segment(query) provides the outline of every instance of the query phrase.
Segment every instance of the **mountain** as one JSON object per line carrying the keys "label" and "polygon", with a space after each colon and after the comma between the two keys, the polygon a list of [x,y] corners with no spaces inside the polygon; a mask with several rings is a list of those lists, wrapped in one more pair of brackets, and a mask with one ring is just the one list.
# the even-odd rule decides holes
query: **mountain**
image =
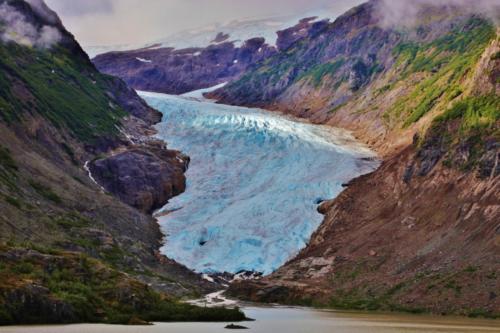
{"label": "mountain", "polygon": [[[93,58],[93,62],[101,72],[120,77],[132,87],[138,90],[178,94],[211,87],[237,79],[254,64],[261,62],[286,48],[289,43],[296,42],[307,35],[321,29],[329,22],[328,18],[320,19],[320,17],[335,16],[334,10],[318,10],[311,12],[317,15],[301,19],[296,16],[279,17],[259,20],[237,21],[190,31],[181,32],[170,37],[135,50],[106,52]],[[299,22],[295,27],[289,28],[294,22]]]}
{"label": "mountain", "polygon": [[[207,95],[222,103],[266,108],[306,118],[311,122],[349,129],[362,141],[371,145],[385,161],[378,170],[346,184],[346,190],[334,200],[323,203],[319,209],[325,216],[323,223],[302,252],[274,273],[259,280],[234,282],[229,289],[232,295],[255,301],[314,305],[366,310],[389,310],[498,317],[500,313],[499,282],[498,274],[500,258],[498,222],[500,218],[499,146],[500,132],[500,49],[498,21],[500,10],[495,4],[486,8],[464,4],[436,5],[424,0],[393,7],[395,1],[371,0],[345,13],[333,22],[304,20],[297,25],[280,31],[275,52],[250,64],[223,87]],[[123,77],[133,84],[145,78],[141,71]],[[117,73],[121,65],[110,60],[105,71]],[[184,75],[175,73],[176,86],[184,85]],[[174,73],[180,68],[174,65],[160,70]],[[162,92],[165,88],[157,85],[148,88]],[[102,58],[95,58],[96,66],[103,66]],[[220,83],[217,77],[212,77],[212,83]]]}
{"label": "mountain", "polygon": [[189,158],[179,152],[168,150],[163,143],[150,137],[155,133],[151,125],[161,120],[161,114],[147,106],[122,80],[99,73],[70,33],[65,30],[57,16],[40,0],[0,0],[0,295],[0,324],[66,323],[87,321],[123,323],[147,320],[237,320],[244,316],[237,310],[215,310],[203,309],[177,302],[178,297],[214,290],[216,286],[159,253],[162,235],[155,220],[147,214],[184,190],[185,182],[184,174]]}
{"label": "mountain", "polygon": [[157,91],[176,94],[180,94],[217,85],[238,78],[251,64],[266,58],[275,53],[275,49],[266,44],[263,38],[255,38],[248,40],[240,47],[236,47],[233,42],[227,42],[224,35],[219,35],[219,42],[204,48],[193,48],[178,50],[171,48],[146,48],[133,51],[113,52],[100,55],[92,60],[99,70],[105,73],[118,76],[125,80],[130,86],[138,90],[149,91]]}
{"label": "mountain", "polygon": [[256,65],[238,80],[230,83],[212,95],[224,103],[257,106],[284,111],[317,122],[350,129],[362,140],[372,145],[384,158],[384,163],[376,172],[353,181],[339,197],[319,206],[326,219],[303,251],[278,271],[258,281],[237,282],[231,286],[231,293],[255,301],[308,304],[363,310],[389,310],[499,317],[500,310],[498,269],[500,256],[498,222],[500,218],[499,146],[500,132],[500,48],[498,28],[486,17],[462,9],[431,6],[419,6],[414,25],[400,29],[384,27],[379,14],[382,2],[371,1],[348,12],[315,36],[290,45],[288,49]]}
{"label": "mountain", "polygon": [[276,32],[282,30],[289,28],[305,17],[315,17],[319,20],[329,19],[334,18],[348,9],[349,4],[345,3],[336,3],[329,6],[324,6],[296,14],[287,14],[275,15],[264,18],[253,18],[237,19],[226,22],[210,24],[191,29],[185,30],[171,34],[165,37],[148,43],[134,44],[100,45],[83,45],[84,49],[91,58],[101,54],[117,51],[128,51],[151,47],[158,48],[173,48],[177,50],[185,49],[198,48],[203,49],[217,43],[217,36],[224,36],[226,41],[233,42],[236,47],[240,47],[245,41],[254,38],[264,38],[267,44],[275,47],[277,38]]}

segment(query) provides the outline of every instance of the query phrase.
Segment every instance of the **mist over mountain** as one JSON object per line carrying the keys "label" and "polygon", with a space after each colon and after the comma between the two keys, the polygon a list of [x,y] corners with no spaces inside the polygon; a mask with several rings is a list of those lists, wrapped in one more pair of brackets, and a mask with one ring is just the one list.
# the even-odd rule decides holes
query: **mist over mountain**
{"label": "mist over mountain", "polygon": [[[293,332],[336,328],[369,332],[376,320],[379,332],[436,330],[473,332],[497,329],[497,323],[485,319],[500,319],[500,228],[500,10],[498,0],[343,1],[319,0],[236,1],[134,0],[48,1],[62,12],[62,19],[41,0],[0,0],[0,325],[94,323],[142,325],[170,321],[140,330],[223,329],[222,323],[246,320],[248,301],[272,304],[252,311],[261,317],[243,324],[260,333],[287,326]],[[460,316],[447,318],[400,316],[388,312]],[[79,43],[102,45],[87,52],[106,52],[90,59]],[[383,316],[361,315],[352,314],[352,310],[385,312]],[[13,327],[14,332],[37,331],[47,327]],[[115,327],[83,325],[90,332]],[[302,306],[341,310],[347,313],[319,311]],[[72,331],[73,327],[55,326],[48,329]],[[274,308],[275,303],[301,308]],[[465,316],[485,318],[468,322]]]}

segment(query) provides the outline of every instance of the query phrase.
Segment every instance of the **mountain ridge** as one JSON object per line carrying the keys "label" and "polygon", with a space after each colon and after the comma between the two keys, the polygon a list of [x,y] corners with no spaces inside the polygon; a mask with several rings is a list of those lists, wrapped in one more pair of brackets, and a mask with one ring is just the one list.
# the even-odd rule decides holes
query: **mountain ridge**
{"label": "mountain ridge", "polygon": [[[384,159],[383,167],[346,185],[347,189],[337,199],[323,203],[319,209],[326,216],[323,224],[300,255],[272,274],[260,280],[234,282],[229,294],[254,301],[275,302],[367,310],[389,310],[497,317],[500,305],[496,293],[499,281],[493,273],[498,266],[498,244],[495,223],[500,217],[497,203],[500,199],[499,178],[499,57],[498,27],[486,16],[468,7],[435,5],[419,2],[409,26],[390,26],[380,14],[383,1],[370,1],[352,9],[332,22],[310,23],[306,20],[280,33],[277,52],[253,63],[240,75],[223,87],[207,95],[220,103],[266,108],[305,118],[315,123],[347,128],[360,140],[372,146]],[[458,244],[462,244],[475,255],[465,254]],[[385,241],[394,234],[390,243]]]}
{"label": "mountain ridge", "polygon": [[[152,138],[154,130],[150,127],[161,119],[161,114],[149,107],[122,80],[99,73],[73,37],[62,25],[56,14],[48,9],[42,1],[0,0],[0,139],[0,317],[0,325],[23,324],[93,322],[126,323],[143,320],[240,320],[245,316],[237,310],[207,310],[180,303],[179,297],[215,290],[216,286],[159,253],[163,236],[155,220],[147,213],[183,190],[187,157],[176,151],[167,150],[165,144]],[[102,189],[89,176],[87,167],[97,174],[101,163],[111,162],[121,154],[127,154],[128,163],[148,168],[153,164],[174,171],[153,183],[131,183],[124,178],[109,180]],[[131,169],[127,164],[115,162],[126,171]],[[110,186],[119,182],[117,189]],[[120,196],[121,201],[109,193]]]}
{"label": "mountain ridge", "polygon": [[[304,20],[297,25],[281,31],[277,49],[269,49],[265,56],[255,56],[265,41],[255,40],[244,66],[233,72],[227,70],[239,63],[242,50],[224,42],[206,49],[180,50],[141,50],[108,54],[94,60],[98,67],[117,74],[133,85],[152,84],[144,87],[179,93],[230,80],[226,86],[207,95],[222,103],[260,107],[292,114],[317,123],[346,128],[378,151],[384,160],[380,169],[344,185],[347,189],[336,199],[323,202],[318,209],[326,218],[305,249],[274,273],[259,280],[236,281],[230,285],[229,294],[248,300],[363,310],[425,312],[498,318],[500,312],[499,257],[500,143],[500,57],[499,28],[487,16],[457,7],[426,5],[418,8],[411,26],[387,26],[379,11],[382,0],[372,0],[349,11],[333,22]],[[158,242],[158,230],[151,230],[142,214],[118,204],[113,212],[103,212],[103,207],[91,208],[87,214],[122,220],[123,210],[139,218],[122,241],[143,256],[138,260],[109,246],[109,234],[98,234],[100,245],[79,243],[86,251],[120,267],[137,265],[151,258],[157,247],[148,247],[145,255],[142,246]],[[119,139],[99,141],[100,137],[92,135],[97,129],[89,125],[82,138],[97,139],[89,148],[96,155],[100,152],[111,152],[92,161],[91,170],[104,183],[116,184],[116,174],[110,176],[109,171],[122,152],[119,127],[112,131]],[[26,203],[7,191],[20,166],[30,165],[27,157],[19,164],[22,155],[15,144],[0,150],[6,212],[27,208]],[[54,203],[50,209],[67,200],[63,186],[52,188],[29,180],[25,186],[31,199]],[[146,195],[132,196],[125,194],[121,199],[148,213],[159,204]],[[192,78],[194,58],[196,52],[205,53],[210,63],[200,86],[199,77]],[[138,133],[132,140],[142,143],[147,126],[129,117],[127,130]],[[57,224],[78,234],[81,217],[70,216]],[[128,239],[140,228],[150,231],[138,245]],[[57,148],[64,163],[71,164],[73,149]],[[37,118],[28,132],[39,132],[40,124],[57,133],[46,121]],[[58,184],[56,175],[44,166],[42,174],[52,177],[49,184]],[[156,69],[154,53],[168,61]],[[7,128],[10,142],[17,142],[19,134]],[[13,234],[22,235],[24,230],[7,223]],[[123,186],[111,186],[107,189],[120,195]],[[176,167],[184,169],[188,159],[174,153],[184,161]],[[97,194],[107,203],[117,203],[103,194]],[[177,288],[175,283],[166,283],[166,291]],[[115,117],[109,117],[108,129],[113,128]],[[221,53],[225,67],[217,68]],[[96,194],[94,187],[82,200]],[[173,272],[183,269],[172,263]],[[149,277],[157,281],[155,274],[143,274]],[[14,267],[22,272],[27,267]]]}
{"label": "mountain ridge", "polygon": [[[351,98],[329,104],[332,96],[338,99],[339,86],[335,86],[334,92],[321,100],[316,92],[342,78],[335,68],[320,78],[321,87],[311,88],[312,78],[278,97],[264,97],[264,104],[258,104],[263,98],[250,95],[284,88],[278,80],[288,80],[287,73],[274,72],[278,81],[268,81],[269,88],[249,89],[254,78],[259,79],[259,65],[240,80],[226,86],[212,95],[225,103],[256,105],[280,110],[311,119],[315,122],[350,128],[363,141],[369,143],[385,157],[380,169],[371,174],[352,181],[339,197],[321,205],[319,209],[326,216],[323,224],[303,251],[279,270],[259,281],[236,282],[230,288],[230,294],[256,301],[302,304],[361,310],[387,310],[498,317],[500,306],[495,290],[499,287],[495,272],[498,268],[498,232],[496,224],[500,217],[497,203],[500,198],[498,158],[499,122],[499,47],[498,28],[480,18],[467,15],[462,20],[453,22],[454,30],[415,45],[399,44],[391,56],[405,55],[375,74],[371,74],[358,84],[360,65],[354,63],[349,76],[341,85],[350,84]],[[353,23],[348,15],[363,15],[369,3],[346,14],[344,22]],[[403,78],[403,82],[374,79],[372,75]],[[425,23],[415,29],[426,30]],[[438,25],[448,23],[442,17]],[[310,45],[304,44],[306,51],[311,50]],[[242,91],[248,92],[241,101]],[[342,26],[342,17],[336,24]],[[383,95],[382,103],[376,100]]]}

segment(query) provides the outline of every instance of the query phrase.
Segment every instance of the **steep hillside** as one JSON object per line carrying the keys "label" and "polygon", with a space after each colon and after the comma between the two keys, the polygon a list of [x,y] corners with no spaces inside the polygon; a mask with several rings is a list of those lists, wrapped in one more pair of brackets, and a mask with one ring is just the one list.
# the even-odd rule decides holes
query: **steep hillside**
{"label": "steep hillside", "polygon": [[276,38],[272,39],[276,45],[271,44],[268,40],[262,37],[256,37],[243,41],[234,40],[227,34],[221,32],[213,36],[212,42],[207,47],[194,47],[182,49],[175,49],[171,47],[160,47],[160,44],[137,50],[105,53],[97,56],[92,60],[99,70],[105,73],[117,76],[124,80],[132,87],[139,90],[176,94],[180,94],[200,89],[212,87],[222,83],[237,80],[253,66],[287,50],[293,44],[319,34],[328,24],[328,19],[319,20],[315,17],[301,19],[297,25],[275,32]]}
{"label": "steep hillside", "polygon": [[[154,219],[136,209],[149,212],[183,190],[185,169],[188,158],[177,152],[166,150],[164,144],[151,139],[149,135],[155,132],[149,126],[160,120],[161,115],[149,107],[119,79],[100,74],[70,34],[64,29],[56,14],[49,10],[42,1],[0,0],[0,301],[0,324],[94,321],[99,322],[127,322],[135,317],[147,320],[217,320],[243,317],[238,311],[204,310],[179,304],[175,299],[180,296],[210,290],[213,286],[185,268],[158,253],[162,235]],[[139,175],[133,183],[127,180],[127,172],[133,172],[138,167],[146,169],[153,167],[171,171],[156,181],[142,182]],[[112,165],[120,168],[123,178],[113,179],[101,174],[89,178],[88,170],[107,170],[101,165]],[[106,180],[104,190],[94,182],[93,178]]]}
{"label": "steep hillside", "polygon": [[[337,199],[323,203],[319,209],[326,216],[323,224],[300,254],[276,272],[260,280],[235,282],[230,289],[231,294],[251,300],[327,306],[352,309],[391,310],[498,317],[500,312],[499,249],[500,191],[499,184],[500,68],[498,19],[500,15],[498,6],[489,6],[485,12],[481,2],[471,6],[437,6],[426,0],[407,2],[411,8],[400,16],[387,7],[392,1],[372,0],[349,11],[334,22],[303,20],[297,25],[279,32],[276,50],[265,57],[255,59],[236,75],[223,78],[232,80],[229,84],[209,95],[223,103],[262,107],[306,118],[313,122],[346,128],[379,152],[384,162],[378,171],[351,182]],[[176,61],[163,65],[160,71],[171,74],[165,82],[176,81],[167,89],[192,85],[191,69],[181,64],[193,62],[191,50],[185,59],[171,50],[164,50],[167,59]],[[149,72],[131,70],[135,65],[155,66],[151,59],[126,53],[122,75],[130,81],[150,80]],[[223,82],[217,71],[203,72],[205,85]],[[110,60],[107,71],[122,70]],[[154,81],[157,88],[164,79],[159,74]],[[142,58],[138,62],[131,65],[131,58]],[[180,69],[190,75],[177,75]],[[232,67],[228,57],[224,63]],[[217,62],[208,61],[211,68]]]}
{"label": "steep hillside", "polygon": [[[383,153],[389,152],[393,146],[405,145],[411,142],[412,134],[432,117],[434,109],[443,109],[446,105],[462,95],[459,87],[470,69],[478,60],[485,48],[495,36],[495,29],[490,21],[480,16],[461,11],[457,7],[452,14],[442,8],[424,5],[420,10],[415,26],[384,27],[381,11],[382,1],[371,1],[353,9],[316,33],[290,45],[288,49],[258,64],[241,78],[213,94],[223,103],[256,106],[277,109],[310,119],[317,123],[325,123],[351,129],[362,139],[372,144]],[[401,133],[406,139],[401,143]]]}
{"label": "steep hillside", "polygon": [[239,47],[233,42],[226,39],[230,36],[219,33],[215,38],[213,44],[205,48],[191,48],[179,50],[171,48],[147,48],[133,51],[113,52],[99,55],[92,60],[100,71],[120,77],[132,87],[139,90],[178,94],[214,86],[237,78],[252,64],[268,57],[276,52],[275,48],[266,44],[264,38],[255,38],[247,40]]}
{"label": "steep hillside", "polygon": [[273,274],[260,280],[234,283],[229,292],[253,300],[275,302],[324,305],[339,308],[371,310],[391,310],[496,317],[500,315],[499,247],[500,195],[499,177],[500,101],[500,41],[495,26],[483,16],[456,8],[420,6],[414,26],[396,29],[383,26],[378,7],[382,2],[372,1],[345,14],[317,37],[292,45],[287,54],[280,54],[255,67],[241,79],[213,94],[226,102],[275,108],[320,122],[352,129],[358,137],[374,146],[386,159],[377,172],[352,181],[339,197],[319,206],[326,219],[299,255]]}

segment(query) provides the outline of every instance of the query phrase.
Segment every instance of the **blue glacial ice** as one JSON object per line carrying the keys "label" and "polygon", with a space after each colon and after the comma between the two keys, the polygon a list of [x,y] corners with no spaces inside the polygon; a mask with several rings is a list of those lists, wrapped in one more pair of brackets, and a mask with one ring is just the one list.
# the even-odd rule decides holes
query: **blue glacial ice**
{"label": "blue glacial ice", "polygon": [[329,127],[313,125],[272,112],[262,110],[222,105],[195,98],[197,94],[174,96],[152,93],[140,93],[149,104],[163,113],[163,122],[157,125],[158,136],[167,142],[170,148],[180,150],[189,155],[192,160],[187,174],[188,184],[186,192],[170,201],[162,210],[171,212],[158,218],[166,239],[162,253],[196,271],[205,273],[222,272],[256,271],[268,274],[283,264],[305,246],[313,232],[319,227],[323,217],[317,211],[318,202],[336,197],[342,190],[341,184],[360,175],[373,171],[378,165],[371,151],[354,140],[347,132]]}

